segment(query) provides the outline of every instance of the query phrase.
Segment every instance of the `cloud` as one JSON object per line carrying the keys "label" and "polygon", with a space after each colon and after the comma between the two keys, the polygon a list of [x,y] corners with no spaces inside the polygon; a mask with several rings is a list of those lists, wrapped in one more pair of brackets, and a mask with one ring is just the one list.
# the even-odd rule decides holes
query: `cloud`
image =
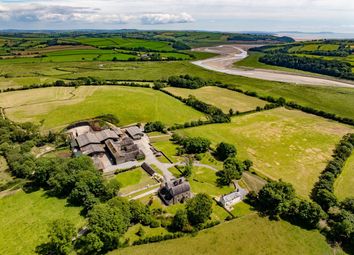
{"label": "cloud", "polygon": [[189,23],[194,22],[194,18],[190,15],[186,13],[175,14],[161,13],[154,13],[152,14],[145,14],[141,16],[140,20],[142,24],[147,25],[165,24],[178,23]]}
{"label": "cloud", "polygon": [[194,20],[191,15],[184,13],[177,14],[163,13],[123,13],[102,11],[100,8],[75,6],[49,5],[43,5],[36,3],[32,3],[30,4],[22,4],[0,5],[0,20],[3,20],[22,23],[40,22],[45,23],[68,23],[72,22],[85,24],[90,23],[122,24],[135,23],[139,23],[145,25],[163,24],[184,23],[193,22]]}

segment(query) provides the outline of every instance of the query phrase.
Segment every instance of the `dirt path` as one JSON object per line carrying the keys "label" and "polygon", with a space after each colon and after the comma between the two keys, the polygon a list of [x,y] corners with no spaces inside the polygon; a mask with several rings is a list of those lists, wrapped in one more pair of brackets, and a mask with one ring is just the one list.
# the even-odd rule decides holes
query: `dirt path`
{"label": "dirt path", "polygon": [[251,70],[233,67],[233,63],[241,60],[247,57],[248,55],[246,50],[251,47],[236,45],[220,45],[220,46],[200,48],[194,49],[194,51],[209,52],[220,54],[220,56],[192,62],[194,64],[203,68],[228,74],[243,76],[251,78],[292,83],[298,84],[317,85],[328,86],[349,87],[354,88],[354,83],[332,79],[308,76],[300,74],[296,74],[279,71],[260,69],[253,69]]}

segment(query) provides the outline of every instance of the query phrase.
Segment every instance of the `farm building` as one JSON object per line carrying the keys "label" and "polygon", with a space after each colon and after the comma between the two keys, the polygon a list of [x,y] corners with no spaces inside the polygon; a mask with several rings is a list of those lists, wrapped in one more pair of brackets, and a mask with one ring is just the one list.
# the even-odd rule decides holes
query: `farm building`
{"label": "farm building", "polygon": [[144,162],[141,166],[148,174],[152,176],[156,173],[154,169],[148,164]]}
{"label": "farm building", "polygon": [[225,195],[221,196],[221,197],[219,201],[224,207],[228,208],[241,201],[246,196],[247,192],[246,190],[239,188],[235,190],[235,191]]}
{"label": "farm building", "polygon": [[102,170],[110,166],[136,160],[138,158],[144,157],[143,153],[134,142],[127,134],[123,133],[121,129],[115,127],[111,129],[105,129],[98,131],[93,131],[90,127],[82,132],[84,127],[80,126],[81,127],[75,127],[69,130],[69,133],[71,137],[71,145],[74,155],[86,155],[91,157],[97,169]]}
{"label": "farm building", "polygon": [[105,142],[105,144],[109,152],[109,153],[114,160],[116,164],[120,164],[125,162],[132,161],[140,157],[144,157],[144,154],[139,150],[138,146],[134,143],[132,139],[128,137],[124,137],[121,141],[116,142],[110,139]]}
{"label": "farm building", "polygon": [[144,134],[141,130],[141,129],[136,126],[131,126],[133,127],[128,127],[126,130],[126,132],[132,139],[137,140],[141,139],[144,135]]}
{"label": "farm building", "polygon": [[182,176],[181,178],[168,181],[167,181],[163,184],[162,185],[159,191],[159,195],[160,197],[166,205],[176,204],[179,203],[183,203],[183,202],[191,197],[191,190],[189,182],[187,182]]}

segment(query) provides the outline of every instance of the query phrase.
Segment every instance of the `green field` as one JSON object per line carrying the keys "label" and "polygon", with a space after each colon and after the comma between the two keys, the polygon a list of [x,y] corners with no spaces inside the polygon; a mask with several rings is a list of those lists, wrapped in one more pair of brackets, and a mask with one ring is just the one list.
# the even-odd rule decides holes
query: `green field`
{"label": "green field", "polygon": [[146,80],[167,79],[170,75],[190,74],[194,76],[199,76],[205,79],[219,81],[244,90],[254,91],[263,96],[283,97],[303,105],[334,113],[344,117],[354,118],[354,90],[350,88],[327,87],[315,86],[306,86],[279,82],[267,81],[219,73],[203,69],[192,64],[186,61],[170,62],[129,62],[125,63],[113,62],[98,62],[94,61],[88,62],[38,63],[7,64],[0,62],[0,73],[10,78],[0,77],[0,84],[2,89],[11,86],[29,85],[34,83],[38,83],[39,78],[45,81],[56,79],[67,79],[91,76],[104,79],[139,80]]}
{"label": "green field", "polygon": [[270,221],[266,218],[263,218],[253,214],[232,221],[201,232],[195,237],[188,237],[152,244],[136,246],[114,251],[108,254],[151,255],[167,254],[176,255],[188,254],[193,255],[205,254],[203,255],[212,255],[216,254],[221,255],[240,254],[246,255],[283,254],[329,255],[334,253],[325,240],[325,237],[316,231],[308,231],[292,225],[283,221]]}
{"label": "green field", "polygon": [[0,99],[0,106],[7,108],[6,113],[9,118],[16,121],[30,121],[38,123],[43,120],[43,129],[59,128],[76,121],[90,118],[104,114],[110,113],[116,115],[120,120],[120,124],[124,125],[139,122],[145,122],[159,120],[167,124],[182,123],[186,121],[197,120],[205,117],[201,113],[185,105],[179,101],[158,91],[147,88],[117,87],[102,86],[100,87],[79,87],[78,89],[70,88],[46,88],[23,91],[11,92],[2,95]]}
{"label": "green field", "polygon": [[249,50],[248,55],[246,58],[236,62],[234,64],[235,67],[248,68],[252,69],[256,68],[259,69],[263,69],[279,71],[289,72],[293,73],[306,74],[314,76],[319,76],[321,75],[294,69],[279,66],[271,65],[259,62],[259,58],[265,53],[258,52],[254,52],[250,51]]}
{"label": "green field", "polygon": [[335,194],[339,200],[342,200],[348,197],[354,197],[354,192],[353,188],[354,182],[354,153],[347,161],[342,171],[341,175],[337,178],[334,186],[335,190]]}
{"label": "green field", "polygon": [[143,47],[147,49],[169,51],[173,50],[173,49],[168,42],[149,41],[145,40],[138,39],[126,38],[113,37],[111,38],[80,38],[72,40],[80,43],[96,47],[108,46],[115,47],[119,47],[134,48]]}
{"label": "green field", "polygon": [[257,106],[262,107],[268,102],[236,92],[231,91],[223,88],[207,86],[199,89],[189,89],[169,87],[165,88],[165,90],[173,94],[187,99],[189,95],[193,95],[198,99],[205,102],[215,106],[223,110],[223,112],[228,113],[230,108],[234,111],[244,112],[256,109]]}
{"label": "green field", "polygon": [[304,197],[307,197],[318,177],[325,167],[327,162],[331,157],[333,149],[343,135],[349,132],[353,132],[353,128],[331,121],[295,110],[287,110],[283,108],[279,108],[268,111],[233,118],[231,124],[215,124],[181,130],[177,132],[185,135],[194,136],[200,136],[208,138],[215,144],[224,141],[235,144],[238,150],[239,157],[242,159],[250,158],[254,163],[254,170],[263,175],[276,180],[280,178],[293,184],[299,194]]}
{"label": "green field", "polygon": [[35,254],[35,247],[47,241],[48,223],[59,218],[65,218],[72,221],[78,228],[84,226],[84,219],[80,215],[81,208],[75,207],[68,207],[65,200],[58,199],[53,197],[48,197],[43,191],[38,191],[33,193],[27,194],[22,191],[20,191],[15,194],[0,199],[0,254],[13,255],[19,254],[24,255],[31,254]]}

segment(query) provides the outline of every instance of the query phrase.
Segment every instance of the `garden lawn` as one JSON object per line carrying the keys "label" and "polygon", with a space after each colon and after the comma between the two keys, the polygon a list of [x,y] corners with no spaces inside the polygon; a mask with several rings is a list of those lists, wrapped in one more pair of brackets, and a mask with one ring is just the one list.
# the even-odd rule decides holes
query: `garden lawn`
{"label": "garden lawn", "polygon": [[217,180],[216,171],[203,167],[198,167],[194,166],[192,170],[192,175],[189,179],[189,180],[191,187],[192,192],[196,194],[199,193],[206,193],[211,196],[214,197],[229,193],[233,191],[235,187],[230,186],[218,187],[216,181]]}
{"label": "garden lawn", "polygon": [[[140,122],[156,121],[158,120],[170,125],[177,123],[183,123],[187,121],[203,119],[205,115],[185,105],[179,101],[161,92],[149,88],[123,87],[95,86],[97,87],[80,87],[76,90],[71,92],[68,88],[50,88],[21,91],[7,93],[0,100],[0,106],[5,108],[12,105],[12,108],[6,109],[6,114],[11,120],[23,122],[24,121],[29,121],[38,123],[43,120],[43,129],[62,128],[66,125],[74,122],[80,120],[92,118],[104,114],[115,114],[120,120],[120,124],[123,125]],[[61,94],[63,90],[67,91],[63,97]],[[47,96],[47,99],[43,99],[42,96]],[[59,97],[55,96],[59,92]],[[40,92],[41,96],[36,95]],[[13,102],[16,102],[15,107]]]}
{"label": "garden lawn", "polygon": [[257,98],[248,96],[241,93],[235,92],[226,89],[210,86],[197,89],[189,89],[169,87],[164,89],[173,94],[187,99],[189,95],[195,96],[198,99],[205,102],[215,106],[221,109],[225,113],[229,113],[230,108],[234,111],[244,112],[256,109],[257,106],[262,107],[268,102],[266,102]]}
{"label": "garden lawn", "polygon": [[297,192],[303,197],[307,197],[321,172],[323,171],[329,159],[331,159],[332,151],[343,135],[350,132],[353,132],[353,128],[323,118],[308,114],[295,110],[288,110],[284,108],[279,108],[271,110],[233,118],[232,123],[224,124],[215,124],[185,129],[177,132],[189,136],[200,136],[208,138],[212,141],[214,146],[218,143],[225,141],[236,145],[240,159],[251,159],[254,164],[253,169],[262,175],[275,180],[282,179],[293,184]]}
{"label": "garden lawn", "polygon": [[270,221],[266,218],[263,218],[253,214],[217,226],[200,232],[196,237],[187,237],[151,244],[130,247],[114,251],[108,254],[114,255],[118,254],[123,255],[127,254],[132,255],[155,255],[164,254],[177,255],[189,254],[190,255],[212,255],[216,254],[221,255],[230,255],[234,254],[251,255],[270,255],[281,254],[296,255],[300,254],[307,255],[329,255],[334,253],[324,238],[318,231],[308,231],[283,221]]}
{"label": "garden lawn", "polygon": [[48,224],[54,220],[60,218],[64,218],[73,222],[77,228],[84,226],[84,218],[80,214],[81,207],[70,207],[66,206],[66,200],[59,199],[52,197],[48,197],[43,191],[39,191],[27,194],[22,191],[20,191],[15,194],[0,199],[0,254],[12,255],[19,254],[24,255],[31,254],[35,254],[35,247],[47,241],[48,228]]}
{"label": "garden lawn", "polygon": [[138,168],[124,172],[117,174],[115,177],[121,185],[120,188],[120,192],[124,194],[124,193],[128,193],[145,187],[149,185],[151,185],[158,184],[140,167],[138,167]]}
{"label": "garden lawn", "polygon": [[335,182],[334,189],[335,187],[335,194],[339,200],[342,200],[348,197],[354,197],[354,192],[353,188],[354,182],[354,152],[348,159],[346,162],[342,172]]}

